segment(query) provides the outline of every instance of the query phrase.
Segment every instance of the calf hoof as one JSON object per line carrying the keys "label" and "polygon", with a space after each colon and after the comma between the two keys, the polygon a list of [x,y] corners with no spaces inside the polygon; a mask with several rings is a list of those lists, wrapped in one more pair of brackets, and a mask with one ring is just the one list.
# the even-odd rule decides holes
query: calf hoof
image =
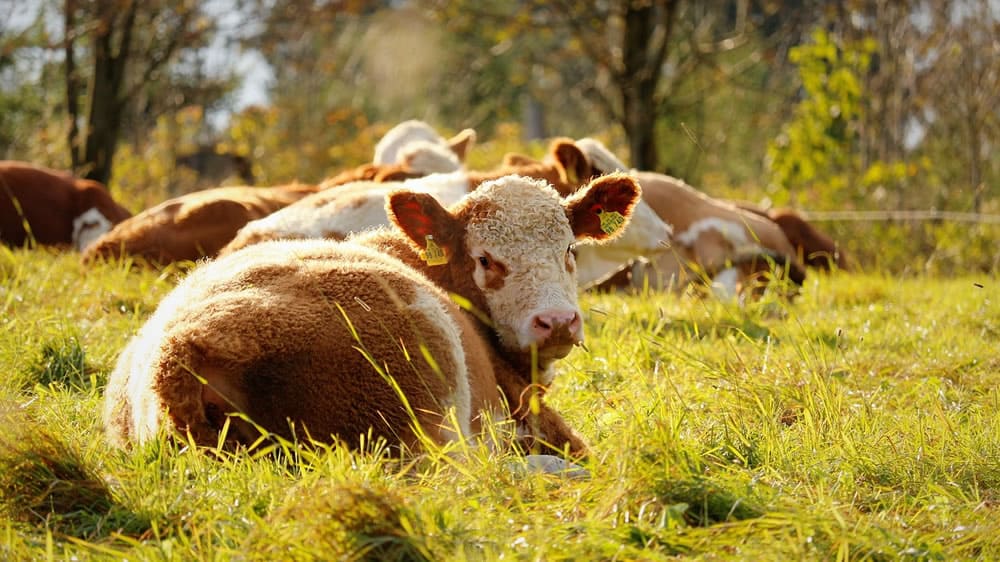
{"label": "calf hoof", "polygon": [[522,462],[512,462],[508,466],[515,475],[522,476],[533,473],[553,474],[571,479],[590,479],[590,472],[581,466],[554,455],[532,454],[524,457]]}

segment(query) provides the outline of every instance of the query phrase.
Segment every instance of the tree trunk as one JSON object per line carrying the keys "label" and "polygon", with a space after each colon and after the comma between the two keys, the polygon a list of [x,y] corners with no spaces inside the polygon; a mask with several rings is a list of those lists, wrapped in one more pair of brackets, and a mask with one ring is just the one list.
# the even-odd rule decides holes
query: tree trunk
{"label": "tree trunk", "polygon": [[85,178],[107,184],[112,174],[112,162],[119,138],[123,108],[122,89],[130,55],[131,40],[137,7],[136,2],[129,2],[121,22],[119,43],[116,50],[113,43],[117,16],[116,5],[104,5],[108,10],[101,14],[101,20],[104,24],[94,37],[94,71],[84,143],[84,152],[79,164],[80,170]]}
{"label": "tree trunk", "polygon": [[[631,165],[637,169],[657,170],[657,152],[655,132],[657,100],[656,91],[678,1],[660,0],[636,5],[632,3],[626,8],[624,19],[622,76],[619,81],[623,107],[623,125],[629,142]],[[659,30],[660,36],[654,37]]]}
{"label": "tree trunk", "polygon": [[80,167],[81,154],[79,148],[79,85],[76,70],[74,44],[76,35],[75,28],[75,18],[76,4],[75,0],[66,0],[64,5],[65,53],[65,79],[67,112],[69,120],[69,126],[67,134],[67,140],[71,156],[71,168],[75,171]]}

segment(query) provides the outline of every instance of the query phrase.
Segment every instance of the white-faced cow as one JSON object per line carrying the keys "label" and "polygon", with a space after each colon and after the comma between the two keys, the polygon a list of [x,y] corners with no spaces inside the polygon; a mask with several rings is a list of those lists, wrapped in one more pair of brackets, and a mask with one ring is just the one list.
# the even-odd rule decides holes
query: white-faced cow
{"label": "white-faced cow", "polygon": [[[603,213],[616,213],[626,220],[640,195],[637,183],[625,175],[610,175],[597,180],[565,200],[543,182],[511,175],[488,183],[447,209],[425,193],[393,192],[386,204],[394,226],[368,232],[343,242],[328,240],[281,240],[262,243],[200,265],[176,287],[122,352],[108,385],[104,419],[112,441],[121,444],[151,440],[162,426],[189,433],[198,444],[215,446],[228,415],[237,411],[268,431],[287,437],[308,435],[317,440],[339,439],[353,447],[368,432],[407,447],[418,447],[420,432],[440,443],[477,434],[484,412],[498,420],[507,404],[524,446],[538,445],[576,457],[586,454],[586,445],[544,401],[533,414],[530,394],[553,383],[552,363],[568,354],[583,338],[571,246],[582,240],[612,238],[616,233],[601,220]],[[229,441],[246,444],[258,438],[256,429],[233,416]],[[447,294],[461,295],[469,309],[459,308]]]}
{"label": "white-faced cow", "polygon": [[130,217],[131,213],[113,200],[105,186],[95,181],[77,178],[68,173],[49,169],[18,161],[0,161],[0,241],[11,246],[19,247],[28,243],[72,247],[81,251],[114,225]]}

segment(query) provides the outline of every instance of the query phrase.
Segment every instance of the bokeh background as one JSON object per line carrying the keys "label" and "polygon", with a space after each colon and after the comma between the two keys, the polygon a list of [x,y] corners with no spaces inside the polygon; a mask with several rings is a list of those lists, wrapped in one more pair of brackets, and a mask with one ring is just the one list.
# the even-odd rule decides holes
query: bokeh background
{"label": "bokeh background", "polygon": [[408,118],[424,119],[447,134],[472,126],[480,136],[467,164],[472,168],[493,168],[509,150],[541,155],[552,136],[597,137],[634,167],[674,174],[713,196],[795,208],[811,214],[868,269],[939,274],[1000,270],[1000,150],[1000,3],[996,0],[553,0],[389,0],[0,0],[0,156],[65,169],[104,182],[133,212],[194,189],[230,184],[274,185],[295,180],[313,182],[370,159],[375,142],[393,125]]}

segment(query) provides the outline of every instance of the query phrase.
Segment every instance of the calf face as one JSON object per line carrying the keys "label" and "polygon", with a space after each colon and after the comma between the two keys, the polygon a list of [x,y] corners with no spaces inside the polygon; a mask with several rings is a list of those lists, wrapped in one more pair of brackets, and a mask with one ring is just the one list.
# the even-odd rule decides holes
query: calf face
{"label": "calf face", "polygon": [[573,246],[576,242],[607,240],[619,235],[640,195],[638,184],[631,177],[616,174],[600,178],[564,200],[543,181],[510,175],[484,184],[449,210],[428,194],[405,192],[391,193],[386,206],[390,216],[426,259],[429,269],[442,268],[437,283],[469,300],[473,307],[488,317],[503,349],[517,354],[537,349],[539,363],[543,366],[567,353],[583,339],[581,313],[578,307]]}
{"label": "calf face", "polygon": [[76,249],[82,251],[117,224],[131,217],[131,213],[113,200],[102,184],[89,180],[76,180],[75,205],[77,214],[73,221],[72,242]]}

